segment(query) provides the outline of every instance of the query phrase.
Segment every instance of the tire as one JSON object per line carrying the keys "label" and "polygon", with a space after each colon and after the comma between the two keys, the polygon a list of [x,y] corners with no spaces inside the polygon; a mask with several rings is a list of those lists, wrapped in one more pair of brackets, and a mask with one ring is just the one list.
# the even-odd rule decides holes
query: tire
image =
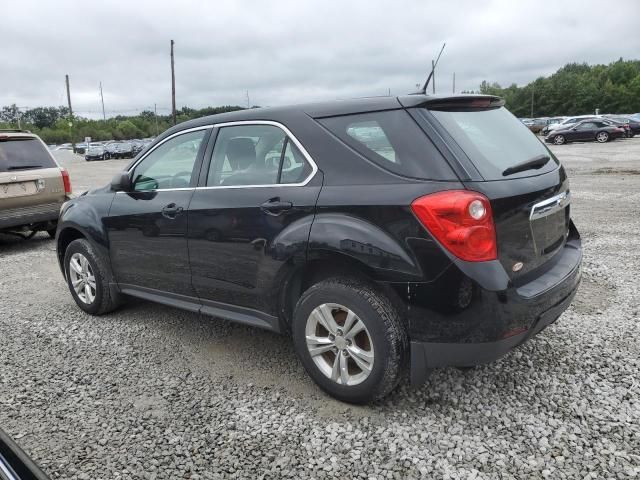
{"label": "tire", "polygon": [[[64,257],[64,267],[65,275],[69,289],[77,305],[84,311],[93,315],[99,315],[110,312],[119,306],[121,302],[120,296],[116,294],[109,288],[110,280],[110,275],[105,261],[97,253],[92,245],[86,239],[78,239],[71,242],[66,249]],[[95,288],[91,288],[95,294],[93,300],[83,292],[85,299],[81,298],[72,285],[72,275],[77,276],[70,272],[72,258],[79,259],[73,256],[77,254],[85,258],[88,263],[89,269],[94,281]]]}
{"label": "tire", "polygon": [[[307,372],[320,388],[335,398],[348,403],[363,404],[383,398],[397,386],[403,374],[409,349],[407,332],[399,312],[390,299],[371,285],[356,279],[344,277],[336,277],[316,283],[303,293],[295,308],[292,329],[295,350]],[[332,336],[319,319],[328,318],[319,312],[329,313],[337,328],[333,343],[325,343]],[[332,348],[312,357],[310,350],[314,345],[320,349]],[[350,315],[347,311],[354,314],[351,328],[342,332],[340,327],[346,327]],[[359,320],[365,328],[349,339],[349,334],[359,329]],[[307,337],[324,340],[308,346]],[[363,358],[371,358],[371,363],[364,362]],[[361,368],[362,364],[368,365],[371,369]],[[343,370],[347,380],[343,383]],[[358,352],[358,362],[353,352]],[[336,380],[331,379],[334,371]]]}
{"label": "tire", "polygon": [[596,134],[596,141],[600,143],[605,143],[609,141],[609,137],[610,138],[608,133],[603,131]]}
{"label": "tire", "polygon": [[562,135],[557,135],[553,137],[553,143],[556,145],[561,145],[565,143],[566,141],[565,137]]}

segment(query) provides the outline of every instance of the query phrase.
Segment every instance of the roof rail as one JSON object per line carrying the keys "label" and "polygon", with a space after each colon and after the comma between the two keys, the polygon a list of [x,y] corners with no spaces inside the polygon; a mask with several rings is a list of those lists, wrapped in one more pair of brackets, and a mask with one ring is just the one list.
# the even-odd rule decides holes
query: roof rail
{"label": "roof rail", "polygon": [[0,128],[0,132],[9,133],[32,133],[28,130],[20,129],[10,129]]}

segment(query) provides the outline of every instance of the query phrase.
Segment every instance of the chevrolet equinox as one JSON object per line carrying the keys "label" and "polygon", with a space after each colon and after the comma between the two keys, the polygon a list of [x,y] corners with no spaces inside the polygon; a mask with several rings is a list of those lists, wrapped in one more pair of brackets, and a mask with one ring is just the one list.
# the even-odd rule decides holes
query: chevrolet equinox
{"label": "chevrolet equinox", "polygon": [[422,383],[432,368],[449,366],[468,367],[497,359],[553,323],[571,303],[581,278],[581,240],[570,216],[570,190],[565,170],[542,142],[505,109],[501,98],[483,95],[437,97],[419,94],[238,111],[201,118],[180,124],[163,133],[106,186],[81,195],[63,205],[57,231],[57,249],[60,266],[76,304],[90,314],[101,315],[116,308],[127,295],[290,335],[299,359],[318,386],[343,402],[363,403],[384,397],[397,385],[406,370],[412,383]]}

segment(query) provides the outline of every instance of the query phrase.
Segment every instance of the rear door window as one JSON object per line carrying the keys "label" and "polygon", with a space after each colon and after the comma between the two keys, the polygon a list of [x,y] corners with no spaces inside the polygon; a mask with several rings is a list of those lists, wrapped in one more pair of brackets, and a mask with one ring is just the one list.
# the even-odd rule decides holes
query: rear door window
{"label": "rear door window", "polygon": [[452,170],[427,136],[405,110],[390,110],[392,111],[375,112],[324,118],[317,120],[341,140],[370,161],[383,168],[399,175],[416,178],[438,180],[451,180],[456,178]]}
{"label": "rear door window", "polygon": [[37,138],[29,137],[3,137],[0,133],[0,172],[15,171],[46,168],[56,168],[57,166],[44,146]]}
{"label": "rear door window", "polygon": [[553,155],[536,136],[504,107],[492,109],[467,111],[455,111],[429,110],[433,115],[465,153],[473,163],[485,180],[507,179],[502,173],[507,169],[528,161],[542,155],[550,156],[550,161],[542,168],[523,171],[508,176],[508,179],[542,174],[557,168],[558,162]]}

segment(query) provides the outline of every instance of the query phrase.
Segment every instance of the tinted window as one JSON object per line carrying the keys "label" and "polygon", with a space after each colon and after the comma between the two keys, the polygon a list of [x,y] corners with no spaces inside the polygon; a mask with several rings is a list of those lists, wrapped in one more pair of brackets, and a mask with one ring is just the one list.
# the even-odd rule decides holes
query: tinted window
{"label": "tinted window", "polygon": [[39,140],[32,137],[6,137],[0,139],[0,172],[13,171],[40,168],[55,168],[56,165],[47,150]]}
{"label": "tinted window", "polygon": [[288,138],[283,130],[273,125],[240,125],[221,128],[217,136],[207,180],[207,186],[270,185],[281,183],[299,183],[306,179],[313,170],[297,147]]}
{"label": "tinted window", "polygon": [[453,178],[452,172],[432,143],[406,111],[402,110],[391,110],[393,111],[376,112],[319,119],[320,122],[343,141],[369,160],[386,169],[398,174],[415,178],[449,180]]}
{"label": "tinted window", "polygon": [[[510,113],[503,107],[495,109],[470,111],[431,111],[432,113],[468,156],[485,179],[504,179],[502,172],[508,168],[527,161],[540,155],[548,155],[553,158],[551,154],[541,141]],[[536,175],[553,169],[558,164],[554,161],[550,161],[542,170],[529,170],[513,176]]]}
{"label": "tinted window", "polygon": [[283,158],[280,180],[280,183],[287,184],[303,182],[308,177],[312,170],[312,168],[306,160],[303,155],[295,144],[288,140],[286,146]]}
{"label": "tinted window", "polygon": [[207,130],[199,130],[174,137],[161,144],[142,160],[134,170],[133,177],[134,190],[141,191],[175,188],[189,188],[193,170],[202,141]]}
{"label": "tinted window", "polygon": [[592,122],[587,122],[585,123],[579,124],[577,127],[578,130],[588,130],[596,128],[596,124],[595,124]]}

